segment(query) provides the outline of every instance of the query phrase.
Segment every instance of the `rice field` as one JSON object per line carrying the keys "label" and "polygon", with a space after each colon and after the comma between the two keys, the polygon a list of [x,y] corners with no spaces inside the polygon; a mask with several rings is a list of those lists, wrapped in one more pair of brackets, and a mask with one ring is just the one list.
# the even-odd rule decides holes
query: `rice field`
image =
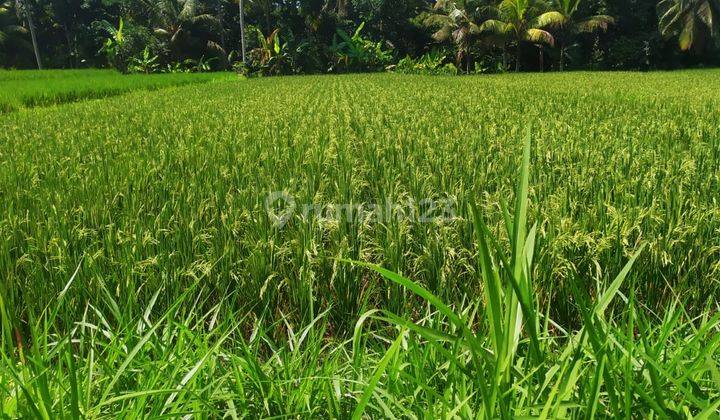
{"label": "rice field", "polygon": [[[713,418],[720,415],[720,205],[720,71],[705,70],[664,73],[571,73],[452,77],[381,74],[220,80],[0,115],[0,302],[1,324],[0,402],[5,417],[148,417],[453,418],[538,417]],[[10,72],[0,74],[0,83],[31,84]],[[61,77],[42,86],[70,84]]]}
{"label": "rice field", "polygon": [[48,106],[90,99],[106,98],[137,90],[155,90],[167,87],[206,82],[214,80],[227,80],[236,78],[228,74],[190,73],[143,75],[123,75],[111,70],[72,70],[14,71],[0,70],[0,114],[40,106]]}

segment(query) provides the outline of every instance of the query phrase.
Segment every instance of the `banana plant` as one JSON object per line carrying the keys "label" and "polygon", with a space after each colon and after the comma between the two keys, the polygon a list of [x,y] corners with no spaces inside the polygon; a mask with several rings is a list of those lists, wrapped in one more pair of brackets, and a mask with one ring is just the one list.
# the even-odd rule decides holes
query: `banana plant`
{"label": "banana plant", "polygon": [[157,55],[151,55],[149,48],[145,46],[142,56],[139,58],[135,57],[131,59],[131,64],[129,67],[129,71],[132,72],[143,73],[148,74],[157,72],[159,68],[158,57]]}
{"label": "banana plant", "polygon": [[281,42],[278,28],[265,37],[261,30],[256,28],[258,43],[259,46],[250,52],[252,66],[258,69],[256,70],[264,75],[274,75],[283,73],[289,60],[289,55],[287,51],[287,43]]}
{"label": "banana plant", "polygon": [[107,32],[108,36],[99,52],[104,53],[106,56],[109,64],[119,70],[123,71],[127,71],[126,62],[124,55],[125,47],[127,42],[124,33],[124,20],[120,17],[117,29],[106,20],[101,22],[103,29]]}
{"label": "banana plant", "polygon": [[362,22],[354,32],[352,36],[341,29],[337,29],[330,49],[335,57],[335,61],[332,70],[340,68],[350,70],[368,70],[383,66],[389,62],[391,58],[391,54],[383,49],[381,42],[374,42],[363,37],[361,33],[365,26],[365,22]]}

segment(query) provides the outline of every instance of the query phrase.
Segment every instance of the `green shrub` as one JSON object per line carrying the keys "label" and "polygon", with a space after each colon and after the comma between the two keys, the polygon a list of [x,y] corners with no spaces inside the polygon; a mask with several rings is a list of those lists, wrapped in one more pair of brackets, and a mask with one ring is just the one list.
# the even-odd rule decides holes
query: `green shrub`
{"label": "green shrub", "polygon": [[392,58],[391,53],[383,48],[383,42],[374,42],[361,36],[361,33],[365,25],[363,21],[351,36],[341,29],[337,29],[336,34],[333,39],[333,43],[330,50],[334,56],[334,61],[330,70],[333,71],[363,71],[378,70],[383,68],[389,63]]}
{"label": "green shrub", "polygon": [[424,55],[417,59],[407,56],[399,61],[396,66],[390,66],[389,69],[395,72],[405,74],[436,75],[457,75],[458,71],[455,65],[448,60],[448,56],[442,52],[438,51],[434,51]]}

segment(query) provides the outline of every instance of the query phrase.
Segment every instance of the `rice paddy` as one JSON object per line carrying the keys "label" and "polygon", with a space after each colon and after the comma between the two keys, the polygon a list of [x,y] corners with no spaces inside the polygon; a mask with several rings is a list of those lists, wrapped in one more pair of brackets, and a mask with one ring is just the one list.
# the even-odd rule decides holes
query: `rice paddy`
{"label": "rice paddy", "polygon": [[[1,327],[0,402],[5,417],[216,417],[447,418],[540,417],[711,418],[720,414],[720,317],[717,299],[720,283],[720,127],[718,70],[661,73],[580,73],[445,77],[384,74],[219,80],[152,91],[132,91],[115,97],[0,114],[0,299]],[[0,83],[31,86],[25,81],[0,72]],[[61,78],[41,86],[71,84]]]}
{"label": "rice paddy", "polygon": [[235,78],[228,74],[186,73],[155,75],[122,75],[110,70],[58,70],[36,71],[12,71],[0,70],[0,114],[33,107],[55,105],[89,99],[107,98],[136,90],[155,90],[167,87],[206,82],[221,79],[226,80]]}

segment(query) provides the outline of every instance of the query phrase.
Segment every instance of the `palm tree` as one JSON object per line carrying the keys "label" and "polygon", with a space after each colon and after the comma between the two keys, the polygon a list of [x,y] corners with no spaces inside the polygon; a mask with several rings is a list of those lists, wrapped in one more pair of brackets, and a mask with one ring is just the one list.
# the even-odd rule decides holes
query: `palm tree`
{"label": "palm tree", "polygon": [[244,0],[239,0],[239,15],[240,27],[241,49],[242,61],[245,66],[247,64],[246,53],[245,25],[244,16]]}
{"label": "palm tree", "polygon": [[202,13],[198,4],[197,0],[156,0],[146,2],[154,13],[157,23],[154,31],[156,35],[166,40],[175,60],[180,60],[189,47],[196,46],[216,56],[226,59],[227,55],[219,44],[207,38],[208,34],[218,33],[223,30],[217,17],[207,13]]}
{"label": "palm tree", "polygon": [[717,35],[720,28],[720,0],[661,0],[658,5],[660,31],[665,38],[677,36],[680,49],[686,51],[693,49],[701,50],[707,42]]}
{"label": "palm tree", "polygon": [[18,12],[18,16],[24,14],[27,20],[32,42],[33,49],[35,56],[38,69],[42,70],[42,63],[37,40],[34,23],[32,17],[32,12],[28,10],[27,5],[20,0],[16,0],[16,8]]}
{"label": "palm tree", "polygon": [[520,62],[521,44],[526,41],[537,45],[540,49],[540,61],[543,61],[544,44],[554,45],[554,37],[544,27],[555,25],[562,21],[562,15],[556,11],[547,11],[547,4],[539,0],[502,0],[496,11],[498,19],[489,19],[482,23],[479,28],[481,32],[492,33],[505,41],[505,48],[509,42],[516,42],[516,57],[515,70],[520,71]]}
{"label": "palm tree", "polygon": [[464,60],[467,73],[470,69],[470,49],[475,36],[480,33],[480,29],[471,19],[461,3],[459,8],[455,1],[449,0],[438,0],[434,7],[435,13],[431,14],[425,19],[424,24],[429,27],[439,28],[432,36],[436,41],[441,42],[451,41],[455,46],[457,50],[456,57],[456,66],[461,69]]}
{"label": "palm tree", "polygon": [[614,24],[614,17],[606,15],[595,15],[579,19],[576,15],[582,0],[556,0],[555,5],[556,10],[562,15],[562,19],[557,19],[549,25],[558,27],[558,32],[555,37],[560,51],[560,61],[559,63],[560,71],[564,71],[567,46],[568,40],[580,33],[594,33],[600,31],[606,31],[609,25]]}

